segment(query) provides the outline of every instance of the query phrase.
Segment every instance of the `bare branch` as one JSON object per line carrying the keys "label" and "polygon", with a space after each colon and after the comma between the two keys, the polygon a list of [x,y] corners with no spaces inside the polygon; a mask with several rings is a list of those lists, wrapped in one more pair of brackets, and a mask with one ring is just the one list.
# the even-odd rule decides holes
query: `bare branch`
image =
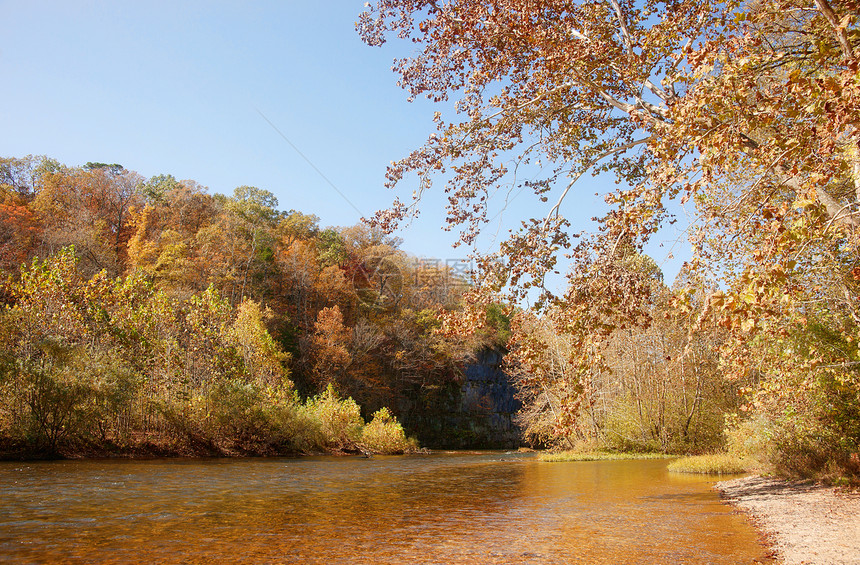
{"label": "bare branch", "polygon": [[662,99],[663,101],[667,101],[673,97],[663,89],[652,82],[650,79],[646,78],[643,84],[650,91],[655,95]]}
{"label": "bare branch", "polygon": [[605,158],[610,156],[627,150],[633,147],[650,141],[652,137],[642,139],[627,143],[600,154],[587,162],[585,166],[576,174],[568,184],[557,202],[552,208],[544,221],[543,228],[546,228],[551,217],[558,216],[562,202],[575,183],[594,165]]}

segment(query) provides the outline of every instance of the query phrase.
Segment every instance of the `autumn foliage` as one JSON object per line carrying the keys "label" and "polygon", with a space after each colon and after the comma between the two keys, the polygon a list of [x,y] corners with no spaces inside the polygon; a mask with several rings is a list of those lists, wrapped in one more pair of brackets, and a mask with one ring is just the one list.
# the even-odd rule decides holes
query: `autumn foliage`
{"label": "autumn foliage", "polygon": [[[161,453],[281,453],[301,451],[372,449],[393,452],[415,448],[393,416],[405,406],[427,406],[420,398],[425,387],[452,387],[473,344],[443,339],[434,332],[440,310],[454,307],[466,282],[439,272],[434,284],[398,246],[398,241],[364,226],[320,229],[317,217],[295,211],[281,212],[272,193],[249,185],[237,188],[232,196],[213,195],[196,183],[162,175],[146,180],[120,166],[91,163],[77,169],[45,158],[27,157],[0,161],[0,267],[2,271],[0,322],[0,447],[7,451],[62,453],[146,452]],[[382,414],[368,432],[372,446],[364,447],[362,429],[373,413]]]}
{"label": "autumn foliage", "polygon": [[[395,38],[411,40],[414,53],[395,62],[394,69],[409,95],[454,102],[455,114],[435,116],[435,130],[424,145],[388,168],[389,185],[413,183],[414,197],[376,215],[375,224],[389,230],[418,212],[423,194],[439,184],[448,196],[447,220],[470,244],[493,217],[493,195],[531,197],[544,215],[527,219],[485,260],[484,293],[502,293],[516,302],[540,293],[539,322],[526,317],[517,328],[547,325],[547,340],[535,344],[536,335],[514,336],[515,357],[531,375],[524,381],[532,397],[543,394],[536,381],[552,385],[558,403],[549,430],[562,441],[590,428],[595,379],[618,369],[607,356],[626,331],[653,333],[655,316],[678,320],[686,341],[671,348],[672,377],[687,380],[697,341],[707,340],[718,353],[718,375],[740,391],[742,402],[730,420],[729,435],[747,438],[764,463],[788,474],[856,474],[860,446],[857,255],[860,195],[860,34],[857,3],[851,0],[678,1],[570,1],[380,0],[363,12],[357,29],[367,44],[376,45]],[[670,289],[651,284],[628,262],[664,227],[681,219],[693,249],[678,284]],[[609,209],[590,234],[574,235],[567,217],[580,177],[603,172],[621,186],[605,195]],[[565,293],[542,284],[564,253],[573,263]],[[567,369],[544,372],[536,363],[556,348]],[[665,347],[654,347],[650,355],[664,355]]]}

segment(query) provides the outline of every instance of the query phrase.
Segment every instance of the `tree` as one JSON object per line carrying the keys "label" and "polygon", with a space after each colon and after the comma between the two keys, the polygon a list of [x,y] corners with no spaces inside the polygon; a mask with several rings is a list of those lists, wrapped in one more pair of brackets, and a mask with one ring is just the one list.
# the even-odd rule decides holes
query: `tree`
{"label": "tree", "polygon": [[282,215],[277,227],[277,233],[283,246],[288,247],[297,240],[302,239],[308,239],[316,235],[319,230],[318,224],[319,219],[316,215],[303,213],[295,210],[290,210]]}
{"label": "tree", "polygon": [[[602,221],[612,238],[646,239],[666,216],[665,198],[703,193],[719,175],[733,169],[774,176],[792,185],[800,202],[810,190],[833,218],[840,209],[834,194],[814,189],[844,167],[857,120],[855,63],[850,5],[822,0],[805,9],[803,2],[763,2],[745,12],[737,2],[706,3],[649,1],[641,4],[611,0],[595,3],[505,1],[490,4],[478,1],[383,0],[362,14],[357,29],[370,45],[382,44],[388,33],[411,39],[423,48],[419,55],[399,60],[394,66],[409,94],[443,101],[462,90],[457,107],[465,119],[459,123],[447,122],[437,113],[437,129],[422,148],[388,168],[388,185],[398,184],[408,172],[419,175],[419,188],[411,205],[399,203],[374,219],[389,229],[416,210],[419,200],[434,178],[447,173],[448,223],[462,227],[462,241],[470,243],[486,220],[487,202],[492,192],[505,191],[512,152],[519,163],[542,159],[552,171],[548,176],[519,185],[545,202],[557,191],[544,219],[528,221],[504,252],[511,278],[523,274],[539,281],[556,263],[532,261],[547,242],[551,250],[567,244],[563,203],[576,180],[590,170],[614,173],[618,181],[633,186],[608,197],[615,210]],[[826,139],[824,154],[812,142],[801,143],[797,125],[814,140]],[[772,18],[789,10],[803,13],[785,29],[785,18]],[[746,186],[747,197],[762,202],[759,183]],[[788,163],[804,163],[810,179],[801,179]],[[780,125],[767,139],[753,139]],[[775,43],[768,40],[777,33],[782,39]]]}
{"label": "tree", "polygon": [[335,265],[323,265],[320,257],[316,240],[296,240],[288,246],[279,248],[275,260],[279,275],[273,282],[273,292],[276,300],[283,304],[283,310],[303,331],[312,332],[317,313],[324,307],[335,305],[347,305],[349,289],[342,270]]}
{"label": "tree", "polygon": [[20,265],[28,260],[36,246],[37,239],[41,231],[39,221],[26,204],[11,194],[4,195],[0,188],[0,269],[12,271]]}
{"label": "tree", "polygon": [[268,310],[262,310],[259,304],[251,300],[245,300],[236,308],[236,318],[230,327],[228,334],[230,339],[241,355],[244,363],[244,369],[250,378],[268,386],[281,387],[288,382],[288,372],[285,368],[290,356],[282,352],[267,331],[264,324],[264,319],[272,317],[272,312]]}
{"label": "tree", "polygon": [[124,271],[127,255],[127,245],[132,233],[130,222],[131,209],[142,202],[136,187],[143,181],[139,174],[124,169],[118,165],[101,166],[91,163],[83,169],[63,167],[53,167],[40,174],[36,196],[31,207],[44,226],[42,238],[46,252],[50,253],[72,244],[85,262],[82,267],[92,273],[106,268],[113,276]]}
{"label": "tree", "polygon": [[[144,182],[122,166],[91,163],[76,169],[45,159],[37,166],[26,159],[0,161],[0,265],[4,270],[0,285],[0,444],[43,445],[65,452],[83,447],[124,449],[152,441],[183,449],[273,452],[288,447],[314,450],[330,440],[320,438],[314,401],[300,407],[299,395],[312,396],[331,383],[362,401],[368,414],[392,401],[398,408],[456,374],[456,356],[441,337],[434,334],[437,306],[455,302],[457,293],[434,277],[417,277],[397,239],[363,225],[319,231],[318,217],[295,211],[279,214],[273,194],[247,185],[236,189],[234,196],[210,195],[197,183],[162,174]],[[324,406],[358,415],[359,408],[353,400],[338,400]],[[391,421],[384,416],[377,433],[389,436]]]}
{"label": "tree", "polygon": [[105,222],[106,235],[113,246],[113,251],[123,272],[127,257],[127,247],[131,232],[129,224],[130,209],[142,202],[138,189],[143,180],[137,173],[125,170],[121,165],[105,165],[88,163],[86,167],[90,172],[86,179],[89,190],[90,206],[95,209],[97,218]]}
{"label": "tree", "polygon": [[[740,378],[756,358],[758,374],[764,375],[757,396],[761,410],[778,410],[803,390],[815,389],[822,398],[819,408],[802,407],[813,421],[821,422],[829,391],[820,381],[836,381],[841,395],[860,392],[853,349],[805,339],[805,362],[788,368],[794,347],[774,348],[825,295],[837,316],[817,315],[844,343],[857,343],[858,296],[852,292],[860,211],[860,76],[858,72],[860,45],[856,2],[845,0],[768,0],[752,3],[728,0],[715,3],[607,0],[594,2],[380,0],[361,15],[357,28],[367,44],[378,45],[392,35],[413,40],[420,52],[394,63],[408,94],[442,101],[455,97],[460,120],[447,121],[436,113],[436,130],[423,146],[388,168],[387,179],[392,187],[414,173],[419,179],[414,201],[377,214],[373,221],[388,230],[417,212],[423,192],[440,178],[448,195],[448,224],[461,230],[461,241],[471,244],[488,218],[490,195],[517,190],[545,203],[545,216],[527,219],[494,254],[482,260],[484,293],[504,290],[517,301],[533,286],[542,291],[544,306],[564,313],[555,326],[576,336],[595,335],[579,329],[593,310],[606,313],[606,335],[648,312],[646,287],[623,287],[624,277],[610,275],[629,245],[638,250],[672,217],[671,206],[692,202],[699,217],[689,229],[695,254],[689,270],[721,281],[724,290],[687,302],[682,292],[674,303],[685,314],[698,307],[690,335],[710,324],[732,331],[723,350],[727,374]],[[621,187],[606,197],[611,211],[600,220],[598,233],[572,247],[574,261],[568,293],[562,295],[542,286],[545,275],[556,268],[556,254],[573,246],[564,210],[577,180],[587,172],[612,173]],[[517,166],[538,162],[548,174],[515,185]],[[860,445],[860,436],[854,432],[837,451],[844,457]],[[594,291],[588,277],[610,272],[606,289]],[[835,273],[827,288],[816,282],[822,272]],[[577,350],[598,344],[579,340]]]}
{"label": "tree", "polygon": [[34,196],[38,175],[38,160],[31,155],[21,159],[11,158],[0,158],[0,269],[13,271],[22,263],[30,259],[37,246],[41,229],[41,225],[29,206]]}
{"label": "tree", "polygon": [[15,193],[26,200],[31,200],[34,194],[40,169],[44,168],[47,158],[29,155],[23,158],[0,158],[0,187],[7,193]]}
{"label": "tree", "polygon": [[343,316],[337,305],[330,308],[323,308],[318,314],[313,336],[311,338],[312,356],[314,360],[312,370],[315,381],[319,384],[326,384],[337,383],[342,377],[344,371],[352,360],[348,347],[352,337],[352,330],[343,324]]}
{"label": "tree", "polygon": [[214,227],[223,211],[223,207],[199,185],[193,181],[175,181],[171,175],[159,175],[142,184],[141,193],[147,198],[147,205],[135,210],[129,221],[132,231],[128,245],[129,269],[144,272],[175,293],[191,293],[202,290],[215,281],[214,276],[223,266],[212,257],[205,253],[206,234],[217,235],[218,228]]}

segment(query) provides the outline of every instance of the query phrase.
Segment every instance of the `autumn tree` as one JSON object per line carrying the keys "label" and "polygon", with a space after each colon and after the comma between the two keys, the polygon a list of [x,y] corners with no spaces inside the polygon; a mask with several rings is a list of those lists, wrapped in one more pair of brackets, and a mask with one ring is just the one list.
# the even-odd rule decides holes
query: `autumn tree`
{"label": "autumn tree", "polygon": [[[388,168],[388,183],[393,186],[411,172],[420,177],[413,204],[398,203],[375,220],[389,228],[416,211],[422,194],[436,178],[444,180],[449,197],[449,223],[462,228],[462,241],[472,242],[487,218],[489,195],[505,190],[512,154],[521,163],[541,159],[552,173],[518,186],[547,204],[547,217],[528,221],[503,249],[511,279],[526,285],[552,269],[555,261],[538,262],[535,258],[569,243],[562,207],[576,180],[589,171],[613,172],[618,181],[630,186],[606,197],[616,208],[602,221],[612,240],[627,237],[646,239],[666,216],[665,199],[703,193],[721,173],[736,170],[767,181],[737,185],[747,198],[760,203],[767,183],[787,181],[801,203],[809,191],[799,190],[800,174],[783,168],[787,162],[821,166],[818,185],[852,164],[848,158],[856,121],[854,51],[848,38],[853,20],[850,5],[761,3],[746,11],[739,3],[631,3],[511,2],[383,0],[362,14],[357,28],[371,46],[385,42],[387,34],[411,38],[422,50],[420,55],[399,60],[394,66],[410,96],[424,95],[440,102],[462,91],[457,108],[464,121],[449,123],[436,114],[437,129],[422,148]],[[838,213],[837,193],[811,187],[812,200],[827,208],[830,219]],[[823,154],[812,140],[825,138],[833,145]],[[790,129],[796,120],[808,135]],[[799,15],[774,19],[775,13]]]}
{"label": "autumn tree", "polygon": [[142,202],[137,187],[143,180],[139,175],[120,166],[91,163],[89,167],[80,168],[58,167],[44,170],[40,175],[36,195],[31,207],[45,227],[41,238],[48,254],[68,245],[75,245],[77,251],[85,261],[85,267],[93,273],[106,268],[113,276],[124,271],[127,259],[127,245],[132,233],[130,222],[131,209]]}
{"label": "autumn tree", "polygon": [[38,245],[38,240],[41,233],[41,224],[29,206],[34,197],[40,169],[39,163],[46,159],[28,156],[23,158],[0,158],[0,269],[12,271],[31,258]]}
{"label": "autumn tree", "polygon": [[274,313],[269,309],[262,309],[258,303],[252,300],[245,300],[236,308],[236,317],[228,331],[229,339],[237,349],[242,358],[244,370],[249,377],[265,385],[275,387],[291,386],[286,368],[290,356],[282,351],[272,338],[265,326],[266,319],[272,317]]}
{"label": "autumn tree", "polygon": [[23,158],[7,157],[0,158],[0,184],[7,192],[13,192],[28,201],[34,197],[39,174],[48,158],[29,155]]}
{"label": "autumn tree", "polygon": [[28,260],[37,246],[38,237],[41,232],[41,225],[38,219],[23,199],[15,193],[0,186],[0,269],[7,271],[12,271],[20,265]]}
{"label": "autumn tree", "polygon": [[314,378],[317,383],[325,384],[336,383],[343,378],[343,373],[352,360],[348,347],[353,331],[344,325],[342,314],[338,306],[320,310],[314,328],[314,332],[311,338],[312,356],[314,360],[312,369]]}
{"label": "autumn tree", "polygon": [[[2,201],[0,205],[0,306],[0,389],[0,443],[38,437],[53,449],[117,443],[119,451],[138,441],[168,442],[179,449],[249,450],[257,454],[291,445],[296,449],[317,449],[327,444],[326,411],[358,413],[356,402],[321,393],[332,382],[341,394],[355,396],[370,414],[394,402],[395,413],[424,387],[452,381],[459,358],[443,337],[433,334],[438,306],[455,302],[458,294],[435,277],[418,275],[398,239],[366,226],[318,228],[318,217],[293,210],[282,214],[272,193],[250,186],[238,187],[232,196],[211,195],[198,183],[160,174],[145,181],[118,164],[88,163],[82,167],[68,167],[51,160],[22,159],[0,162]],[[302,404],[301,396],[327,400]],[[378,426],[387,430],[391,422],[386,415]]]}
{"label": "autumn tree", "polygon": [[[755,396],[763,413],[787,409],[800,390],[816,390],[817,404],[790,408],[806,414],[807,424],[788,433],[792,438],[815,437],[830,416],[820,411],[837,399],[857,394],[860,384],[854,371],[854,347],[833,347],[833,338],[856,344],[856,296],[853,292],[858,216],[860,96],[857,5],[849,1],[768,0],[763,2],[572,2],[381,0],[362,14],[357,28],[365,41],[376,46],[391,36],[411,39],[420,51],[395,63],[401,84],[412,97],[422,95],[439,102],[455,98],[457,117],[446,119],[436,113],[436,130],[423,146],[387,169],[388,185],[402,184],[410,173],[418,177],[414,200],[377,214],[374,221],[388,230],[417,212],[422,195],[435,182],[443,183],[448,196],[448,224],[461,230],[461,241],[472,244],[487,220],[492,194],[529,194],[546,205],[544,217],[526,219],[493,256],[484,258],[486,292],[505,290],[515,301],[535,286],[548,307],[564,307],[578,302],[586,274],[617,264],[619,251],[627,244],[639,249],[672,217],[672,207],[690,202],[698,218],[688,227],[695,253],[689,268],[721,281],[724,290],[690,303],[679,298],[676,304],[683,313],[699,308],[689,334],[715,324],[734,333],[724,348],[727,375],[737,378],[754,369],[764,378]],[[574,245],[565,213],[577,180],[588,173],[611,173],[622,186],[605,197],[611,211],[601,219],[596,235]],[[648,298],[633,287],[630,292],[589,293],[590,307],[605,312],[611,327],[634,323],[646,309]],[[817,309],[816,319],[828,329],[817,338],[803,339],[803,361],[789,368],[796,346],[785,339],[803,334],[811,303],[835,306],[834,316]],[[543,286],[545,275],[556,268],[556,254],[573,248],[574,264],[568,294],[560,295]],[[824,460],[845,459],[860,443],[856,430],[843,424]],[[578,339],[577,350],[591,347],[577,328],[584,310],[573,308],[556,326]],[[515,170],[532,162],[547,173],[517,184]],[[818,284],[822,273],[833,273],[827,285]],[[847,423],[855,417],[845,412],[838,419]]]}
{"label": "autumn tree", "polygon": [[202,246],[206,239],[207,228],[217,222],[222,209],[218,201],[206,192],[206,188],[193,181],[178,181],[170,175],[158,175],[141,184],[140,191],[148,203],[135,211],[130,221],[133,232],[128,244],[129,266],[130,270],[140,270],[174,292],[188,294],[205,289],[212,281],[211,272],[217,270],[208,262],[212,259],[204,254]]}
{"label": "autumn tree", "polygon": [[201,436],[224,445],[242,445],[247,449],[263,449],[273,443],[290,441],[286,421],[296,409],[287,363],[289,359],[266,330],[265,318],[272,314],[250,299],[234,308],[212,287],[183,301],[171,299],[140,273],[113,279],[101,272],[88,278],[78,267],[80,260],[70,247],[44,260],[36,259],[22,268],[19,279],[8,283],[12,303],[0,310],[0,341],[5,349],[0,364],[0,442],[15,441],[52,452],[92,444],[101,449],[112,446],[118,450],[148,434],[165,442],[197,442]]}
{"label": "autumn tree", "polygon": [[256,282],[255,278],[271,266],[273,259],[273,231],[278,223],[277,198],[269,191],[255,187],[242,186],[235,188],[233,197],[223,199],[223,210],[216,223],[198,232],[198,243],[207,263],[217,266],[215,283],[223,290],[233,304],[238,304]]}
{"label": "autumn tree", "polygon": [[303,213],[295,210],[290,210],[282,215],[278,223],[276,230],[280,243],[286,247],[299,240],[308,240],[315,236],[319,231],[319,219],[316,215]]}

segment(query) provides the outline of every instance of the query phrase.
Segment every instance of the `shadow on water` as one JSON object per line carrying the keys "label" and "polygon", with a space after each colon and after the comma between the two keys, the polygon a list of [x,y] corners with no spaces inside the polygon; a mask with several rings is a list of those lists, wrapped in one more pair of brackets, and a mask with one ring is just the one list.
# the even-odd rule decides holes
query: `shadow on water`
{"label": "shadow on water", "polygon": [[401,457],[219,460],[91,461],[0,464],[0,561],[21,563],[68,562],[125,563],[161,562],[196,563],[235,561],[249,563],[699,563],[734,564],[765,560],[755,532],[742,518],[720,503],[708,479],[677,479],[665,472],[666,461],[625,461],[542,463],[527,455],[488,453]]}

